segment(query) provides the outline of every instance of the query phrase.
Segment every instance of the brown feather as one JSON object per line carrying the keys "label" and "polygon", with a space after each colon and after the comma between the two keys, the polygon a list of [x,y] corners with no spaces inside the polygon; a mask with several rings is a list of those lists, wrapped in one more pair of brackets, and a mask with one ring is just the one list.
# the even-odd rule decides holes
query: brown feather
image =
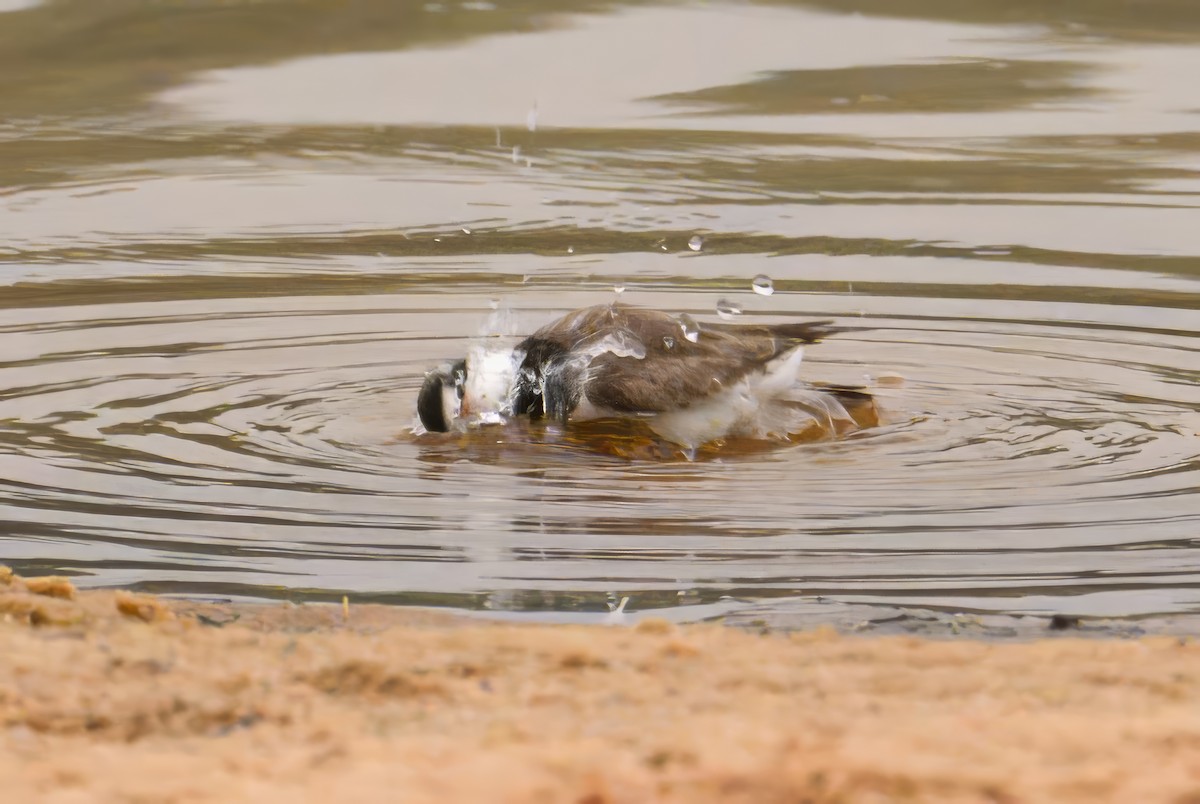
{"label": "brown feather", "polygon": [[587,367],[584,394],[593,405],[624,413],[654,413],[684,408],[733,383],[801,344],[810,343],[839,330],[824,322],[773,325],[710,323],[697,324],[696,341],[688,340],[679,319],[667,313],[617,304],[580,309],[537,331],[526,343],[550,343],[569,351],[584,347],[591,341],[622,331],[645,347],[645,356],[641,358],[602,352]]}

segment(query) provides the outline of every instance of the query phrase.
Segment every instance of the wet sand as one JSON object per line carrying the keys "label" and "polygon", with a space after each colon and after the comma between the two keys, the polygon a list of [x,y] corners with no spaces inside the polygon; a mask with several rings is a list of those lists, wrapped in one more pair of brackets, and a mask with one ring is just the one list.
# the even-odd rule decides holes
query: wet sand
{"label": "wet sand", "polygon": [[0,765],[6,801],[92,802],[311,801],[669,802],[1050,801],[1200,802],[1200,643],[1166,635],[1134,640],[1058,638],[1019,643],[841,636],[829,629],[765,636],[722,626],[679,626],[647,619],[632,627],[502,625],[432,612],[374,606],[200,604],[109,592],[77,592],[66,580],[18,578],[0,568]]}

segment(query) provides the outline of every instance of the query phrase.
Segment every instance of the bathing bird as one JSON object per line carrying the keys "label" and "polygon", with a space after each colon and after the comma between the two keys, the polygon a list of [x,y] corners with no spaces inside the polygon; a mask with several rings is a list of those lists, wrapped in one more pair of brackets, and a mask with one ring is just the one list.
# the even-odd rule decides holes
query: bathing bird
{"label": "bathing bird", "polygon": [[848,410],[872,399],[860,389],[806,384],[799,375],[804,345],[849,329],[825,321],[769,324],[696,321],[690,317],[615,302],[575,310],[537,330],[512,348],[475,347],[467,357],[428,371],[416,402],[420,421],[427,432],[444,432],[516,416],[543,417],[560,423],[610,417],[639,419],[666,440],[690,449],[731,436],[779,440],[817,426],[833,434],[857,426]]}

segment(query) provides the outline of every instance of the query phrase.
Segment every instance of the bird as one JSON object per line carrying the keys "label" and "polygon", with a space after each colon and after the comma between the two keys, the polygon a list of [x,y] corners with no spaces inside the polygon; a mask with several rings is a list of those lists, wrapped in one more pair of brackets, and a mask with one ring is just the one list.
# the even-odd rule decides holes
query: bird
{"label": "bird", "polygon": [[871,405],[871,395],[856,387],[808,385],[798,377],[804,347],[832,334],[860,329],[835,326],[829,321],[770,324],[696,321],[691,317],[616,302],[577,309],[535,331],[510,350],[477,346],[465,357],[427,372],[417,400],[418,417],[425,432],[445,432],[463,428],[470,422],[500,422],[512,417],[546,418],[566,426],[571,422],[610,417],[642,420],[661,438],[690,450],[730,437],[782,440],[816,426],[832,434],[859,426],[852,410]]}

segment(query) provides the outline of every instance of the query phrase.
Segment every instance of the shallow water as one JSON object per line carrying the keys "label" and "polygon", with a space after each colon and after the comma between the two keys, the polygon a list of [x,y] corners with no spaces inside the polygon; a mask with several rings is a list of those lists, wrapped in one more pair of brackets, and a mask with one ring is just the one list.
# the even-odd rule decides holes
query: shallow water
{"label": "shallow water", "polygon": [[[1200,109],[1190,77],[1200,73],[1200,10],[1185,2],[1093,3],[1085,16],[1056,18],[1037,3],[860,2],[852,15],[838,2],[676,5],[554,5],[358,2],[156,4],[66,0],[1,6],[0,68],[22,80],[0,83],[0,332],[0,559],[25,572],[69,572],[84,586],[125,585],[172,593],[422,603],[548,618],[604,617],[610,605],[686,618],[787,615],[817,604],[833,622],[873,609],[1133,617],[1200,613]],[[887,423],[838,441],[688,460],[619,460],[562,437],[516,427],[468,440],[411,437],[414,399],[425,369],[465,351],[500,304],[526,333],[563,310],[618,298],[710,319],[723,298],[753,321],[817,317],[865,327],[806,350],[807,377],[876,387]],[[772,277],[773,296],[752,291],[757,274]]]}

